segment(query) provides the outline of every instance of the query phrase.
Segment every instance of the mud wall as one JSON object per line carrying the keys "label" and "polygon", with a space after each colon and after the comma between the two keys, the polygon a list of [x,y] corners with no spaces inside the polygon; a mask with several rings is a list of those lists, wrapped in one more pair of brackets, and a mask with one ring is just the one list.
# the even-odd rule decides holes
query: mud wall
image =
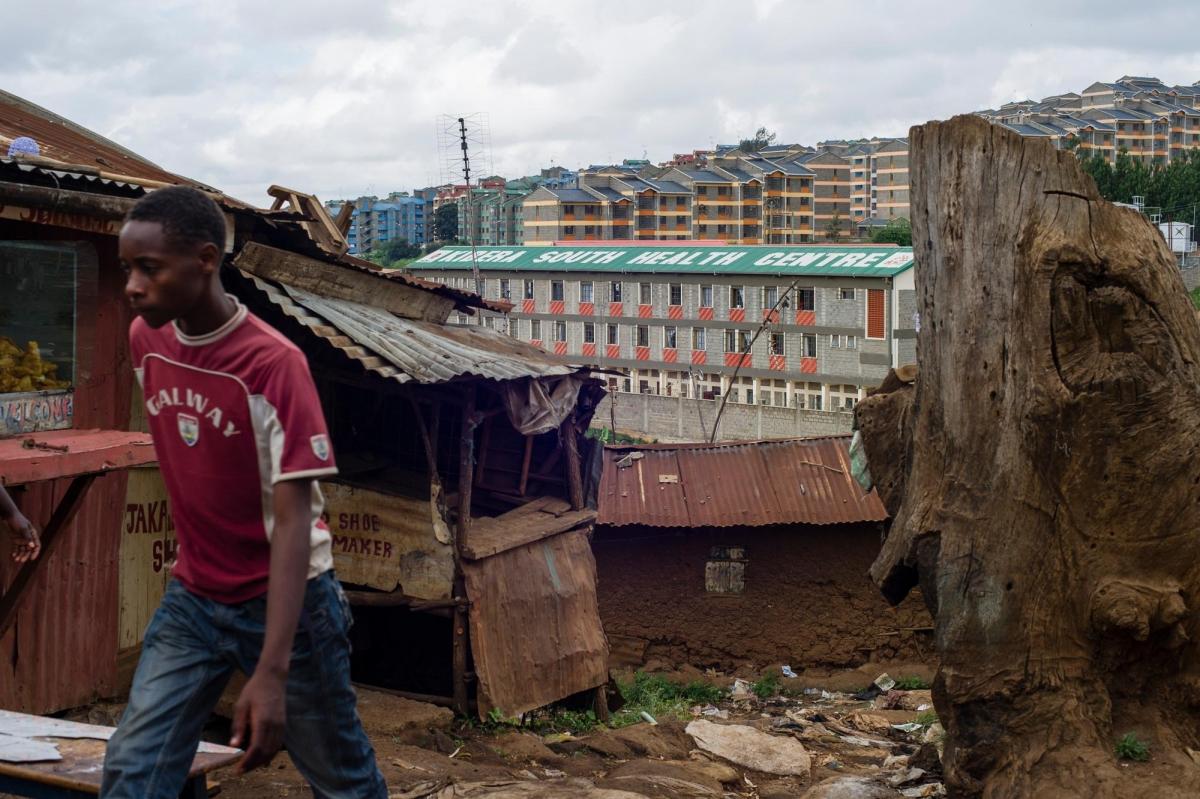
{"label": "mud wall", "polygon": [[[730,669],[740,665],[788,664],[795,668],[857,666],[869,661],[933,661],[931,634],[912,630],[933,624],[918,594],[912,595],[896,608],[890,608],[866,574],[879,549],[879,531],[874,525],[826,527],[720,528],[673,533],[649,528],[598,528],[593,543],[598,569],[600,614],[617,662],[661,660],[664,664]],[[720,545],[745,546],[744,592],[737,596],[706,591],[705,571],[712,547]]]}

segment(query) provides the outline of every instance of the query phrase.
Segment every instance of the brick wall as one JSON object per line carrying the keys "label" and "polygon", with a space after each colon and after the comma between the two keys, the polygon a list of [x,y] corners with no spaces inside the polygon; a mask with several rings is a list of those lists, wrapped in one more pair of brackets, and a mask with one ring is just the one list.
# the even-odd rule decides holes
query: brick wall
{"label": "brick wall", "polygon": [[[609,393],[600,404],[593,418],[592,427],[607,428],[612,426],[613,409],[609,407],[615,401],[615,423],[618,431],[639,437],[667,442],[706,441],[716,418],[719,401],[690,399],[647,394]],[[851,431],[852,414],[847,412],[830,412],[768,406],[727,403],[721,417],[717,440],[740,440],[803,437],[843,434]]]}

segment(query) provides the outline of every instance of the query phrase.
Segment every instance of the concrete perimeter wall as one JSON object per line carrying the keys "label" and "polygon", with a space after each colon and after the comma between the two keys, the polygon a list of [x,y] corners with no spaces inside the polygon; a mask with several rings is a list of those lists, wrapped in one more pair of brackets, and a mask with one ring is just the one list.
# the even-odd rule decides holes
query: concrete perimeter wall
{"label": "concrete perimeter wall", "polygon": [[[612,428],[614,410],[616,430],[623,433],[664,442],[686,442],[707,441],[717,415],[720,401],[617,392],[608,394],[601,403],[592,420],[592,428]],[[746,440],[805,437],[845,434],[850,432],[853,414],[842,411],[831,412],[782,407],[727,403],[721,417],[716,440]]]}

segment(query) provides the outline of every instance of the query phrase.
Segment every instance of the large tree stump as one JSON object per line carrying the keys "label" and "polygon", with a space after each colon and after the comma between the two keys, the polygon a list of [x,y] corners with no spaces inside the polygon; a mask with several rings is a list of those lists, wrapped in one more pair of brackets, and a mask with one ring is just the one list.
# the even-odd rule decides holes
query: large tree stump
{"label": "large tree stump", "polygon": [[[952,795],[999,797],[1200,796],[1200,741],[1200,393],[1200,331],[1177,268],[1160,234],[1140,214],[1105,203],[1073,155],[970,116],[913,128],[911,143],[912,211],[920,326],[916,385],[892,380],[858,406],[858,425],[882,495],[895,520],[871,573],[890,601],[897,602],[918,582],[934,616],[941,666],[934,688],[935,703],[947,730],[946,775]],[[1122,766],[1113,744],[1129,731],[1150,744],[1152,763]]]}

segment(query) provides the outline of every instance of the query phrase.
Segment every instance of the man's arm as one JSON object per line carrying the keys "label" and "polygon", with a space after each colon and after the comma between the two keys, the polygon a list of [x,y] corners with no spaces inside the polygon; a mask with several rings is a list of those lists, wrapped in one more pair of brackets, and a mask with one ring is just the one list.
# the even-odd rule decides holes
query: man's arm
{"label": "man's arm", "polygon": [[14,543],[13,558],[16,562],[20,563],[37,558],[40,552],[40,540],[36,529],[32,524],[20,511],[4,487],[0,484],[0,519],[8,524]]}
{"label": "man's arm", "polygon": [[286,685],[294,637],[305,595],[310,554],[312,480],[308,479],[279,481],[274,487],[274,528],[272,536],[267,600],[265,637],[258,664],[236,703],[231,744],[246,748],[246,753],[237,769],[244,772],[269,763],[283,743],[286,699]]}

